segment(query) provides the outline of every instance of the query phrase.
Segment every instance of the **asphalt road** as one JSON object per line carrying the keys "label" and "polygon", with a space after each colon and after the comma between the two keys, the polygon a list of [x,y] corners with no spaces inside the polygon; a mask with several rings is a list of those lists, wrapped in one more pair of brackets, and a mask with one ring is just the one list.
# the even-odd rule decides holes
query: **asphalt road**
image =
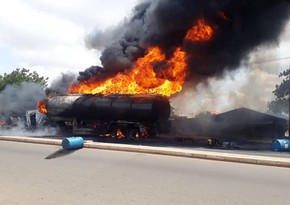
{"label": "asphalt road", "polygon": [[59,146],[52,146],[0,141],[0,205],[19,204],[117,204],[169,204],[236,204],[288,204],[290,200],[289,190],[290,186],[290,175],[289,168],[283,168],[233,163],[166,156],[112,151],[89,149],[83,149],[69,152],[61,150]]}

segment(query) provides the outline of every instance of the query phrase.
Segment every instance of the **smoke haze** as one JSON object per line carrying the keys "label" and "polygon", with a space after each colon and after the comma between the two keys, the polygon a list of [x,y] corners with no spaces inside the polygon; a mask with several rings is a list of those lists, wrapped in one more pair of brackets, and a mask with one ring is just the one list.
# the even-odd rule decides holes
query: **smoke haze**
{"label": "smoke haze", "polygon": [[24,82],[19,85],[7,85],[5,89],[4,90],[0,92],[0,119],[4,118],[4,120],[10,116],[12,115],[22,117],[24,117],[27,110],[30,110],[37,109],[37,102],[46,97],[42,86],[39,84],[34,83],[30,82]]}
{"label": "smoke haze", "polygon": [[[46,97],[43,86],[39,84],[31,82],[24,82],[19,85],[7,85],[5,89],[0,92],[0,121],[4,121],[8,122],[13,119],[8,130],[3,127],[0,131],[0,135],[20,135],[39,136],[54,135],[59,132],[59,128],[55,127],[47,127],[40,130],[30,130],[26,129],[24,121],[24,117],[26,113],[26,111],[31,110],[36,110],[38,102]],[[67,78],[63,77],[62,80]],[[61,87],[58,88],[61,89]]]}

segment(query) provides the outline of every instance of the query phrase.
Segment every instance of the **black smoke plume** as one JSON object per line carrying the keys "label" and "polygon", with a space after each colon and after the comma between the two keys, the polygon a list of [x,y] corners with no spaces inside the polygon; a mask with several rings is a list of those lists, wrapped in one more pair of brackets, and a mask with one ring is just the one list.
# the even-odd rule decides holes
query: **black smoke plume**
{"label": "black smoke plume", "polygon": [[[264,44],[279,44],[279,35],[282,31],[289,18],[290,10],[290,3],[286,0],[244,0],[240,1],[234,0],[149,0],[141,1],[133,10],[132,16],[121,26],[123,35],[107,46],[103,51],[100,59],[107,74],[115,74],[126,69],[130,68],[136,59],[143,56],[147,49],[151,46],[159,46],[168,57],[172,54],[176,47],[181,47],[186,51],[189,56],[188,60],[189,80],[193,77],[200,79],[216,76],[220,76],[227,70],[231,70],[237,68],[240,64],[242,60],[247,59],[249,53],[258,46]],[[199,18],[204,18],[206,23],[212,26],[214,33],[213,38],[207,42],[195,42],[185,41],[184,38],[187,32],[196,22]],[[98,45],[99,38],[107,33],[99,34],[100,35],[92,34],[87,40],[87,44],[94,48],[102,47],[104,45]],[[94,75],[90,67],[90,75],[85,74],[89,71],[80,73],[79,81],[88,79]],[[110,32],[117,33],[120,26],[115,31],[110,28]],[[101,79],[101,71],[98,75]],[[100,71],[100,69],[95,69],[95,71]]]}

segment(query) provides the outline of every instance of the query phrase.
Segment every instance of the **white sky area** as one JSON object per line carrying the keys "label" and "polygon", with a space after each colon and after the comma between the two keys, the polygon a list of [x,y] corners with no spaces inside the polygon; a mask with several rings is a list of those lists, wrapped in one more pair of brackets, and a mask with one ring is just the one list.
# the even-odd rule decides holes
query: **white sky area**
{"label": "white sky area", "polygon": [[62,72],[65,73],[69,71],[77,73],[93,65],[100,65],[99,58],[100,54],[98,51],[86,49],[83,36],[94,29],[103,29],[117,24],[129,15],[137,0],[124,0],[120,1],[112,0],[19,0],[0,1],[0,75],[11,72],[17,68],[26,68],[32,71],[36,71],[41,75],[48,77],[52,80]]}
{"label": "white sky area", "polygon": [[[36,71],[41,75],[47,77],[52,81],[62,73],[72,72],[77,73],[93,65],[100,65],[100,52],[95,50],[90,50],[85,46],[84,39],[85,35],[94,29],[103,30],[118,24],[130,15],[132,8],[137,4],[138,0],[21,0],[0,0],[0,75],[11,72],[17,68],[26,68],[32,71]],[[243,66],[240,70],[230,73],[224,79],[214,79],[209,82],[209,86],[205,87],[200,85],[195,89],[183,92],[181,96],[172,102],[177,106],[183,108],[176,111],[182,114],[190,114],[208,110],[215,110],[219,112],[243,106],[263,111],[266,109],[267,101],[273,99],[272,92],[279,80],[278,74],[289,66],[290,58],[290,24],[289,22],[284,32],[281,36],[279,45],[261,47],[252,53],[250,59],[250,63]]]}

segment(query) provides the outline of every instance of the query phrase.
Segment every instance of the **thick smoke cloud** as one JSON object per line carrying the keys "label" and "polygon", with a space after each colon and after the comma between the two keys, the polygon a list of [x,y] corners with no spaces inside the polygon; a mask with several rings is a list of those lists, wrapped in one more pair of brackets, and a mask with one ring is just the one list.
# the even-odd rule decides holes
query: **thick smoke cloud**
{"label": "thick smoke cloud", "polygon": [[[189,56],[188,63],[189,79],[195,79],[199,81],[206,78],[214,76],[221,76],[226,71],[233,70],[240,66],[241,61],[247,58],[249,53],[258,46],[268,44],[277,44],[279,35],[287,22],[290,12],[290,5],[289,1],[283,0],[245,0],[241,1],[229,0],[211,0],[207,1],[195,0],[147,0],[140,3],[134,8],[132,16],[129,20],[124,22],[121,37],[117,35],[118,38],[104,49],[100,59],[106,71],[113,74],[129,68],[136,59],[144,55],[148,47],[153,46],[159,46],[169,56],[173,53],[174,49],[179,46],[183,48]],[[204,18],[207,23],[214,29],[214,37],[209,42],[199,42],[185,41],[184,37],[189,29],[194,25],[199,18]],[[99,35],[93,35],[87,40],[87,44],[91,47],[98,48]],[[112,34],[117,31],[111,30]],[[107,34],[111,37],[116,35]]]}
{"label": "thick smoke cloud", "polygon": [[46,97],[43,86],[39,84],[31,82],[24,82],[19,85],[7,85],[5,89],[0,92],[0,121],[3,121],[9,124],[9,129],[3,128],[0,127],[0,135],[15,135],[44,136],[48,135],[50,136],[55,134],[59,132],[59,128],[50,127],[40,130],[28,130],[25,126],[24,117],[27,111],[32,110],[37,110],[37,103]]}
{"label": "thick smoke cloud", "polygon": [[110,27],[105,30],[102,30],[94,29],[94,31],[89,33],[85,38],[85,42],[87,47],[90,48],[94,48],[99,50],[103,50],[104,49],[113,42],[117,39],[121,39],[125,32],[125,27],[122,25],[126,23],[125,22],[118,25],[119,26],[114,26]]}
{"label": "thick smoke cloud", "polygon": [[24,117],[27,110],[30,110],[37,109],[37,102],[46,97],[42,86],[39,84],[34,83],[30,82],[24,82],[19,85],[8,85],[4,90],[0,92],[0,120],[7,120],[7,118],[11,116],[15,116]]}

